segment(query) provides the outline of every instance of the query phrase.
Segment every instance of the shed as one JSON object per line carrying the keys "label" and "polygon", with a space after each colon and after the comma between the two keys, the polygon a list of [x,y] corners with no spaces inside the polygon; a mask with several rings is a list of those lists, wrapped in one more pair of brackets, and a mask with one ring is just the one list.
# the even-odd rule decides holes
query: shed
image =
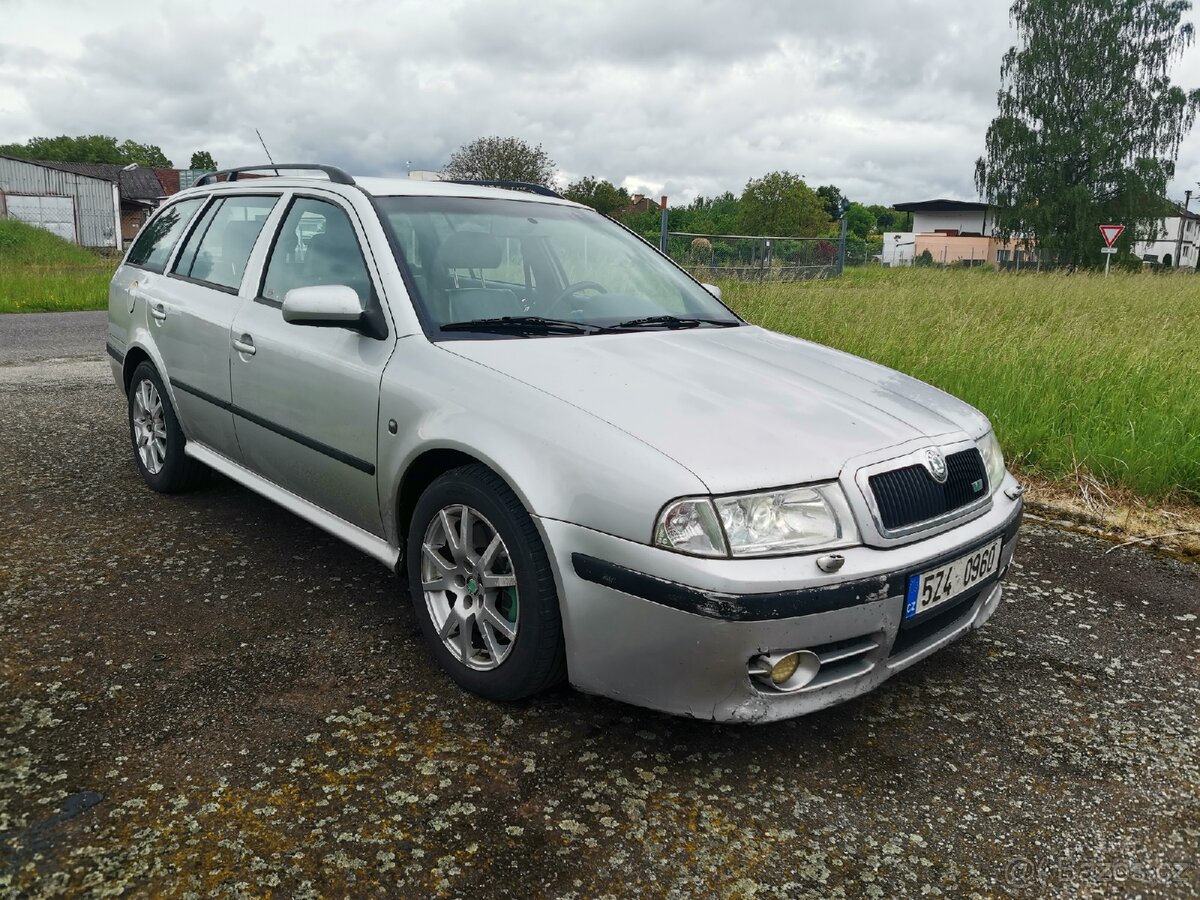
{"label": "shed", "polygon": [[166,197],[178,190],[165,186],[157,168],[134,166],[125,167],[115,164],[106,164],[48,161],[40,161],[36,164],[88,177],[105,179],[119,187],[122,241],[129,242],[134,238],[148,217]]}
{"label": "shed", "polygon": [[119,221],[119,200],[116,182],[93,175],[67,171],[53,165],[0,155],[0,217],[13,218],[41,227],[83,246],[96,248],[121,247]]}

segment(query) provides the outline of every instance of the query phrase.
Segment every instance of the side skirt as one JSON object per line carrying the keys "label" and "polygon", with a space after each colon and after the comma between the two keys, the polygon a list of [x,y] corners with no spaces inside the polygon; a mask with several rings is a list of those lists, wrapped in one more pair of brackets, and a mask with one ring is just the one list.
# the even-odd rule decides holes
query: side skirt
{"label": "side skirt", "polygon": [[354,547],[378,560],[395,572],[401,552],[381,538],[353,525],[328,511],[292,493],[211,449],[194,441],[188,441],[183,449],[185,453]]}

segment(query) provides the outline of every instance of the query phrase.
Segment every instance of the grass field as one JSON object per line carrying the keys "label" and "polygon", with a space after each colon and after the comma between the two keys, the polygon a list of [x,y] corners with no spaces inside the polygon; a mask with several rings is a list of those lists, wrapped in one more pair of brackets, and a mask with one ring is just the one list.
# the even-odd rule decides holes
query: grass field
{"label": "grass field", "polygon": [[888,365],[945,389],[983,410],[992,420],[1007,456],[1027,471],[1055,478],[1081,471],[1152,498],[1200,502],[1200,277],[1189,275],[1114,274],[1109,278],[1087,274],[1009,274],[958,270],[852,270],[840,279],[783,284],[725,284],[725,299],[745,317],[766,327],[815,340]]}
{"label": "grass field", "polygon": [[116,264],[41,229],[11,220],[0,220],[0,313],[14,312],[62,311],[105,308],[107,300],[107,286]]}

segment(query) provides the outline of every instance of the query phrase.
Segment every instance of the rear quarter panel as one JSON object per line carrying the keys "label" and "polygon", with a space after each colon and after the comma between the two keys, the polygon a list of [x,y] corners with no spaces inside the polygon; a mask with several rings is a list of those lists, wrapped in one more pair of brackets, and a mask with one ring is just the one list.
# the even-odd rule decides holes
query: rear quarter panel
{"label": "rear quarter panel", "polygon": [[132,284],[136,281],[138,270],[122,264],[115,272],[109,286],[108,305],[107,344],[122,355],[129,344],[132,327],[135,302],[131,290]]}

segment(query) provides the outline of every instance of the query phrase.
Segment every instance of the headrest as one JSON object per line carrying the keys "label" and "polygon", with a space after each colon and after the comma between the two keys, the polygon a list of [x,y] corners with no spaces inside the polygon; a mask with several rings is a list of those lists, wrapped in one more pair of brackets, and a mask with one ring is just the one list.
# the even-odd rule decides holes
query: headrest
{"label": "headrest", "polygon": [[490,234],[473,231],[458,231],[449,235],[440,246],[437,256],[438,265],[443,268],[456,269],[491,269],[500,266],[503,253],[502,245],[499,239]]}
{"label": "headrest", "polygon": [[307,245],[309,249],[328,254],[352,253],[358,244],[354,233],[348,222],[332,217],[327,220],[325,230],[311,236]]}

